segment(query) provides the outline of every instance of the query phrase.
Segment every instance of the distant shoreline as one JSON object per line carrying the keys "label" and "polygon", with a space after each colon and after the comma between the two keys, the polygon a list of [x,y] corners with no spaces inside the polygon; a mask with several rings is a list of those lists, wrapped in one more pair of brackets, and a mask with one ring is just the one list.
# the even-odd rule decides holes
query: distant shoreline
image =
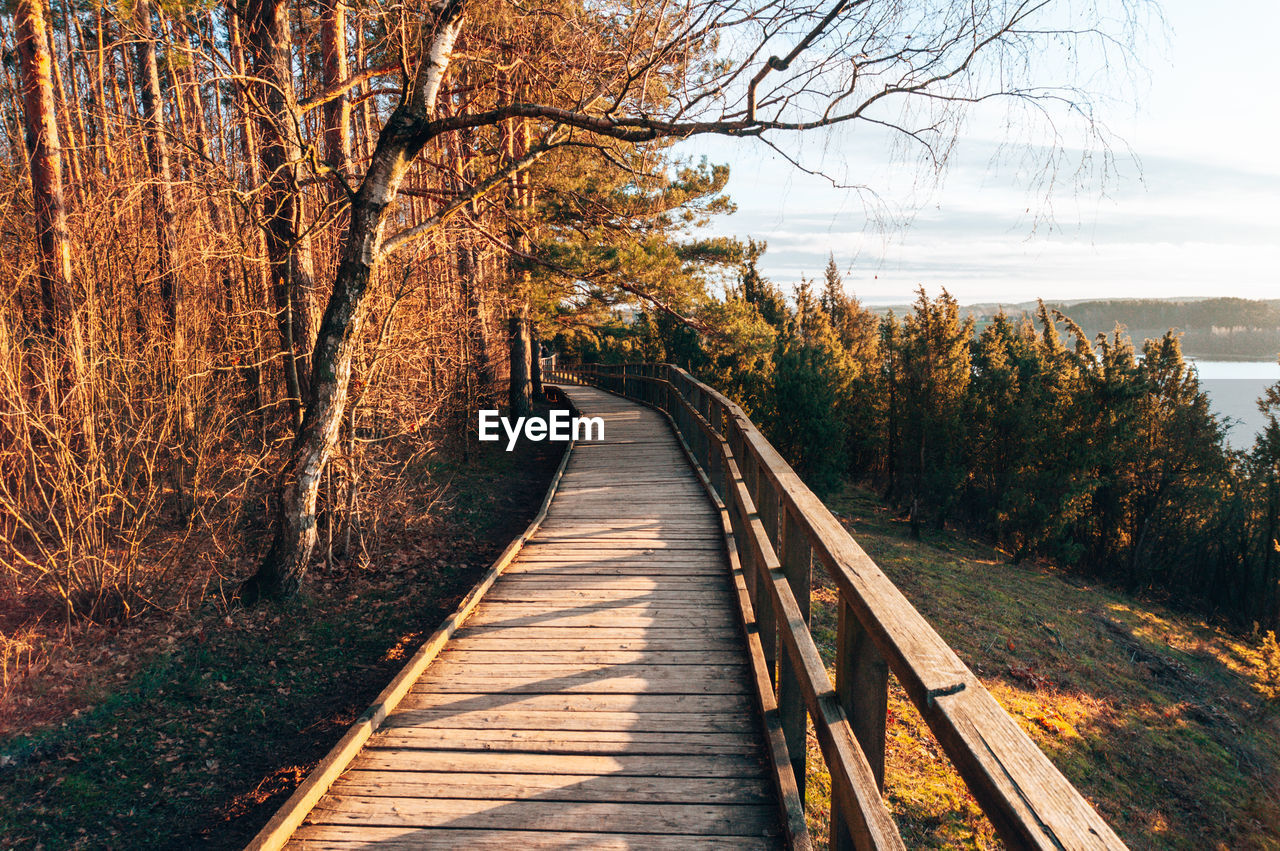
{"label": "distant shoreline", "polygon": [[[1173,299],[1053,300],[1044,302],[1046,308],[1072,318],[1092,341],[1100,334],[1109,336],[1118,328],[1140,349],[1143,340],[1161,338],[1171,330],[1178,333],[1184,355],[1197,360],[1244,362],[1274,362],[1280,352],[1280,299],[1260,300],[1218,297],[1214,298]],[[1032,300],[1014,303],[984,302],[960,306],[960,314],[975,319],[975,333],[981,333],[1001,312],[1015,321],[1028,320],[1035,322],[1040,302]],[[874,313],[904,315],[914,309],[911,304],[867,305]]]}

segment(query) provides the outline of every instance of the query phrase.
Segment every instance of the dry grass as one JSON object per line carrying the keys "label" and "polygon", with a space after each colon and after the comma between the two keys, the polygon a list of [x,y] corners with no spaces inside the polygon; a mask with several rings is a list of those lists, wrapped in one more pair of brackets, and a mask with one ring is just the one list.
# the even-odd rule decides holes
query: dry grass
{"label": "dry grass", "polygon": [[[935,533],[916,543],[882,503],[852,488],[828,503],[853,535],[1057,765],[1134,849],[1280,849],[1280,718],[1260,692],[1266,676],[1261,637],[1236,635],[1155,604],[1141,602],[1043,566],[1011,566],[986,545],[959,536]],[[887,748],[886,797],[909,848],[999,848],[997,837],[900,686],[891,680]],[[828,583],[814,590],[813,632],[825,654],[834,651],[834,590]],[[827,784],[815,747],[810,746],[810,817],[815,836],[826,836]]]}

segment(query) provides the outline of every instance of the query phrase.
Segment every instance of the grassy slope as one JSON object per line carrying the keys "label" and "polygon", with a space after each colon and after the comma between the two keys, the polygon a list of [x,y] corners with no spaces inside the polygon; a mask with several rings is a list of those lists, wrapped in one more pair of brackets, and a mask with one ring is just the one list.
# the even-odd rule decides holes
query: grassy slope
{"label": "grassy slope", "polygon": [[[53,688],[52,673],[66,669],[78,680],[45,717],[26,715],[21,734],[0,735],[0,848],[242,848],[467,591],[492,560],[530,522],[559,458],[559,446],[522,444],[521,452],[484,452],[470,465],[438,461],[418,479],[424,497],[448,482],[438,503],[417,506],[404,529],[382,552],[375,570],[354,566],[310,579],[297,600],[247,611],[208,611],[189,619],[143,623],[115,632],[103,631],[75,648],[64,648],[56,665],[23,688],[34,707],[54,705],[40,699]],[[127,652],[118,651],[131,634],[137,634]]]}
{"label": "grassy slope", "polygon": [[[1039,745],[1134,849],[1280,848],[1280,720],[1253,689],[1257,642],[1230,635],[1194,619],[1040,567],[1009,565],[988,546],[953,534],[930,533],[915,543],[879,501],[852,488],[828,503],[853,535]],[[891,683],[887,753],[887,798],[909,847],[992,847],[999,842],[901,688]],[[814,591],[814,636],[826,654],[835,643],[834,591],[829,584]],[[818,835],[826,834],[826,780],[811,740],[811,824]]]}

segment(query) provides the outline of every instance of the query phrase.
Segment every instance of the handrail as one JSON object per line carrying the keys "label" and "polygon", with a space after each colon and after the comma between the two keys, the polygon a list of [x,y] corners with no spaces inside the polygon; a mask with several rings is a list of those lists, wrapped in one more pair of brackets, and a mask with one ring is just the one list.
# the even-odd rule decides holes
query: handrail
{"label": "handrail", "polygon": [[[832,782],[831,848],[902,848],[897,832],[885,832],[881,823],[888,671],[892,670],[1008,847],[1015,848],[1072,849],[1122,849],[1126,846],[839,523],[734,402],[677,367],[666,364],[554,366],[548,375],[557,380],[582,380],[663,410],[670,416],[730,514],[738,556],[744,567],[761,641],[774,681],[790,758],[803,801],[806,721],[811,718]],[[812,566],[816,563],[834,580],[840,599],[834,685],[828,677],[807,627]]]}

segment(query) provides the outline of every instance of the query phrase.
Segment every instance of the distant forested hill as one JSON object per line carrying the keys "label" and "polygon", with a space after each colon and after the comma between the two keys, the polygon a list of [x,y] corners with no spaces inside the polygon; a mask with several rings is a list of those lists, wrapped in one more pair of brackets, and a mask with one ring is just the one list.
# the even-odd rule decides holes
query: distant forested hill
{"label": "distant forested hill", "polygon": [[[1091,335],[1111,332],[1119,323],[1137,344],[1147,338],[1158,338],[1171,328],[1181,331],[1183,351],[1189,356],[1210,359],[1241,360],[1273,360],[1280,351],[1280,299],[1256,300],[1237,298],[1203,298],[1182,300],[1150,299],[1130,299],[1046,302],[1047,306],[1062,311]],[[1034,316],[1035,301],[1015,304],[982,303],[961,308],[975,317],[978,332],[1002,309],[1011,316]],[[894,312],[901,314],[904,309],[894,306]]]}
{"label": "distant forested hill", "polygon": [[1182,345],[1185,353],[1194,357],[1224,359],[1274,359],[1280,351],[1280,300],[1252,300],[1237,298],[1209,298],[1189,301],[1138,299],[1093,301],[1052,305],[1069,316],[1091,334],[1112,331],[1117,323],[1124,326],[1135,341],[1159,337],[1172,327],[1183,332]]}

